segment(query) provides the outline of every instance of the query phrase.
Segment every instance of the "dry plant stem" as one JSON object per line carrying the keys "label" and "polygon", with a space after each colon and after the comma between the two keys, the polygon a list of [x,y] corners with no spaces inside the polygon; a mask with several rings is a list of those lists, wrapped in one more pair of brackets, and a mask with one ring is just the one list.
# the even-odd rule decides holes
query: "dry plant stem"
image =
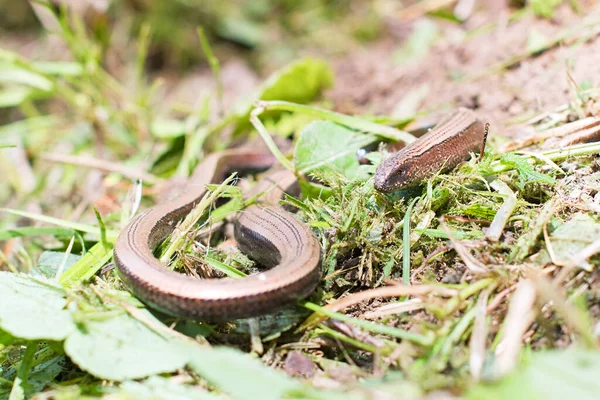
{"label": "dry plant stem", "polygon": [[255,354],[262,355],[264,352],[264,348],[260,336],[260,330],[259,321],[255,318],[250,318],[248,322],[250,333],[250,340],[252,352],[257,353]]}
{"label": "dry plant stem", "polygon": [[576,144],[592,142],[598,141],[598,138],[600,134],[600,118],[599,120],[599,124],[592,127],[587,128],[580,131],[575,132],[564,138],[558,143],[558,148],[569,146]]}
{"label": "dry plant stem", "polygon": [[483,264],[470,254],[469,250],[464,247],[452,234],[445,223],[443,217],[440,220],[440,225],[447,235],[455,250],[463,262],[464,262],[467,269],[474,273],[484,273],[488,272],[486,266]]}
{"label": "dry plant stem", "polygon": [[470,343],[470,351],[469,364],[472,377],[477,381],[480,379],[485,359],[485,351],[486,339],[488,335],[488,327],[486,322],[487,310],[487,304],[492,288],[488,288],[481,292],[476,305],[476,313]]}
{"label": "dry plant stem", "polygon": [[547,250],[551,260],[554,265],[559,266],[563,266],[563,263],[561,262],[557,259],[550,240],[548,234],[547,223],[545,223],[543,229],[543,234],[546,247]]}
{"label": "dry plant stem", "polygon": [[510,142],[504,147],[503,151],[512,151],[536,144],[551,138],[562,138],[576,132],[600,125],[600,118],[596,117],[589,117],[563,125],[540,132],[534,134],[516,141]]}
{"label": "dry plant stem", "polygon": [[363,314],[361,318],[370,319],[376,319],[384,316],[393,315],[419,310],[425,307],[423,301],[419,298],[412,299],[400,302],[386,304]]}
{"label": "dry plant stem", "polygon": [[487,314],[491,313],[494,309],[496,309],[508,294],[516,289],[517,285],[513,285],[497,294],[489,304],[487,307]]}
{"label": "dry plant stem", "polygon": [[450,246],[440,246],[426,257],[421,266],[412,272],[411,277],[411,282],[414,286],[417,282],[416,281],[416,277],[426,268],[431,260],[432,259],[436,256],[442,253],[452,249],[452,247]]}
{"label": "dry plant stem", "polygon": [[496,242],[499,240],[505,227],[515,208],[517,203],[517,199],[515,194],[503,181],[496,179],[489,185],[505,197],[503,204],[498,211],[486,233],[485,232],[485,237],[490,240]]}
{"label": "dry plant stem", "polygon": [[496,358],[493,371],[493,375],[496,379],[504,376],[513,370],[517,362],[522,343],[523,336],[533,321],[535,314],[533,307],[535,302],[536,292],[535,286],[531,280],[523,280],[518,285],[516,290],[511,299],[508,312],[506,317],[502,331],[502,337],[496,349]]}
{"label": "dry plant stem", "polygon": [[116,163],[104,160],[96,159],[91,157],[77,156],[63,154],[41,153],[40,158],[47,161],[82,166],[97,169],[107,172],[114,172],[131,179],[139,179],[153,185],[163,182],[160,178],[135,168],[126,167],[119,163]]}
{"label": "dry plant stem", "polygon": [[[431,293],[453,296],[457,295],[458,291],[441,287],[429,285],[411,286],[405,285],[401,283],[397,283],[397,285],[377,288],[363,291],[351,294],[341,299],[339,299],[325,306],[324,308],[331,311],[339,311],[356,304],[376,298],[382,298],[406,296],[422,296]],[[315,313],[308,317],[304,324],[304,327],[314,327],[328,317]]]}

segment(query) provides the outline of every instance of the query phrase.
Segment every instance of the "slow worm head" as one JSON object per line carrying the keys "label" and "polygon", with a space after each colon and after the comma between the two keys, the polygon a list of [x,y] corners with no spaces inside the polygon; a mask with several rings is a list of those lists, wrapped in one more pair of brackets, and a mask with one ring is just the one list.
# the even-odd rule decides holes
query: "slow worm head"
{"label": "slow worm head", "polygon": [[468,158],[471,152],[483,151],[485,137],[484,126],[473,111],[460,107],[457,111],[443,119],[430,131],[416,141],[390,156],[377,167],[374,179],[374,188],[381,192],[390,192],[415,185],[439,171],[449,171]]}

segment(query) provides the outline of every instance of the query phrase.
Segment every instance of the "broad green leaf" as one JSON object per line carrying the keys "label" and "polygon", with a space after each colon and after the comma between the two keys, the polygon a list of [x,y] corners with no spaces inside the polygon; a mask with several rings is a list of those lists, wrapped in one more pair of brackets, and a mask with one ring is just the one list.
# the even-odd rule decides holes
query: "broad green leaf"
{"label": "broad green leaf", "polygon": [[298,103],[306,103],[312,101],[322,90],[331,86],[333,82],[333,72],[327,63],[321,60],[308,57],[292,63],[280,70],[274,73],[261,85],[259,89],[255,92],[238,107],[239,122],[247,127],[248,121],[248,116],[253,108],[254,104],[257,100],[281,100]]}
{"label": "broad green leaf", "polygon": [[374,137],[360,134],[347,128],[328,121],[315,121],[306,126],[302,132],[294,150],[294,162],[297,170],[302,173],[310,173],[318,170],[328,172],[334,171],[342,174],[349,179],[356,179],[359,169],[359,164],[356,153],[359,149],[374,141]]}
{"label": "broad green leaf", "polygon": [[547,400],[578,399],[576,400],[597,399],[600,392],[600,383],[598,379],[600,372],[600,352],[589,350],[556,350],[533,353],[527,365],[520,367],[509,376],[493,384],[481,384],[468,391],[466,398],[470,400],[480,399]]}
{"label": "broad green leaf", "polygon": [[[97,317],[88,319],[79,323],[80,327],[65,340],[65,351],[71,359],[75,363],[82,369],[99,378],[120,381],[131,379],[136,379],[165,372],[170,372],[183,367],[189,358],[189,352],[178,339],[165,337],[152,330],[146,325],[123,312],[118,316]],[[153,317],[149,312],[144,312],[145,318],[150,323],[160,326],[160,322]]]}
{"label": "broad green leaf", "polygon": [[114,394],[124,395],[131,399],[142,400],[217,400],[226,398],[204,391],[197,387],[188,386],[159,376],[154,376],[142,382],[130,381],[123,382],[120,386],[120,390]]}
{"label": "broad green leaf", "polygon": [[219,36],[240,44],[250,47],[254,47],[263,42],[265,37],[262,24],[255,23],[245,18],[237,17],[226,17],[228,18],[219,19],[216,29]]}
{"label": "broad green leaf", "polygon": [[0,272],[0,328],[16,337],[30,340],[37,339],[62,340],[76,328],[70,312],[65,309],[67,302],[64,291],[58,286],[52,282],[7,272]]}
{"label": "broad green leaf", "polygon": [[37,264],[37,268],[32,271],[32,275],[35,272],[48,278],[54,277],[58,268],[64,263],[64,270],[68,270],[73,265],[83,257],[73,254],[65,254],[64,252],[46,251],[41,254]]}
{"label": "broad green leaf", "polygon": [[198,348],[193,351],[189,365],[194,371],[224,392],[239,400],[253,400],[257,399],[266,400],[277,400],[284,398],[285,394],[302,388],[301,384],[289,378],[281,372],[267,367],[258,360],[232,348],[219,347],[215,348]]}
{"label": "broad green leaf", "polygon": [[299,103],[305,103],[312,100],[324,89],[331,86],[333,82],[333,74],[328,64],[324,61],[308,57],[299,61],[292,63],[272,76],[262,85],[258,99],[263,100],[284,100]]}
{"label": "broad green leaf", "polygon": [[[585,248],[599,239],[600,235],[600,224],[595,221],[589,214],[584,214],[580,213],[575,215],[569,220],[554,230],[551,234],[549,240],[554,253],[553,258],[556,262],[568,264]],[[537,263],[544,264],[552,261],[546,250],[542,250]]]}

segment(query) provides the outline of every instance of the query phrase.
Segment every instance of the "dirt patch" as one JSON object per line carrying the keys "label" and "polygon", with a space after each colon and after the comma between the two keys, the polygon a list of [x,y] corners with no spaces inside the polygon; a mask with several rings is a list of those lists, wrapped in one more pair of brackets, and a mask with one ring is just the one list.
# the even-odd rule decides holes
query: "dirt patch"
{"label": "dirt patch", "polygon": [[[600,39],[594,35],[587,41],[566,47],[556,46],[537,56],[528,57],[504,72],[495,73],[490,68],[518,54],[526,53],[527,44],[532,31],[550,40],[570,29],[573,35],[590,33],[581,27],[583,18],[566,5],[556,10],[555,19],[549,20],[527,15],[514,22],[509,22],[506,14],[477,14],[470,17],[473,22],[460,25],[448,22],[439,22],[441,39],[433,46],[427,55],[417,62],[400,65],[394,64],[392,55],[402,44],[411,30],[402,30],[404,37],[390,38],[335,62],[336,85],[329,93],[337,109],[343,112],[357,113],[390,114],[405,97],[426,86],[427,93],[423,98],[418,110],[441,111],[458,106],[474,108],[498,130],[506,126],[507,121],[528,111],[536,113],[549,110],[564,103],[574,92],[568,77],[568,72],[576,83],[588,82],[597,85],[600,74]],[[468,30],[477,27],[481,30],[488,24],[496,24],[487,32],[468,37]],[[600,5],[588,5],[584,15],[597,15]]]}

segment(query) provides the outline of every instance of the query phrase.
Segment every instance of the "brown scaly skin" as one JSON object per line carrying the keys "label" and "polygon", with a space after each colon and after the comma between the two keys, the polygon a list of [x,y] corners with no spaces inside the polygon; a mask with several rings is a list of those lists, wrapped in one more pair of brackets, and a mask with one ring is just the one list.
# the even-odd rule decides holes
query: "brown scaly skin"
{"label": "brown scaly skin", "polygon": [[375,189],[385,193],[407,188],[416,185],[439,171],[445,172],[454,168],[463,161],[469,158],[471,152],[481,152],[485,142],[485,133],[484,126],[473,111],[461,107],[454,113],[442,120],[436,127],[414,142],[389,157],[377,167],[374,182]]}

